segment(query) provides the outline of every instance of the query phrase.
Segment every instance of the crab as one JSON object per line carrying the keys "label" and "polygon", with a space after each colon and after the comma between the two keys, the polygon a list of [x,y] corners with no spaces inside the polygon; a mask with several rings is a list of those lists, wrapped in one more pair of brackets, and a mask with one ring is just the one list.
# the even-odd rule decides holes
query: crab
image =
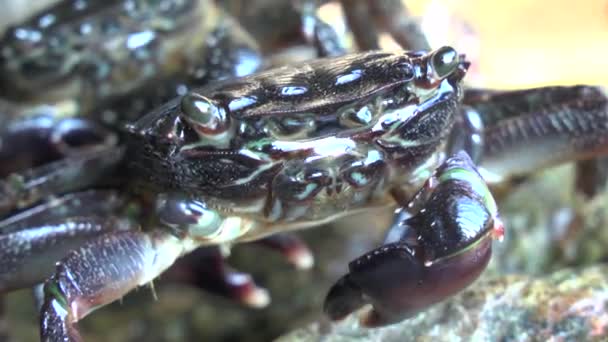
{"label": "crab", "polygon": [[[372,308],[360,319],[364,326],[375,327],[400,321],[464,289],[480,275],[490,259],[493,238],[501,238],[504,232],[496,203],[486,184],[500,182],[570,160],[589,159],[601,155],[606,146],[606,94],[594,86],[551,87],[505,92],[461,87],[469,62],[450,46],[428,51],[365,51],[262,70],[258,52],[244,30],[206,1],[139,1],[92,4],[80,1],[62,3],[10,31],[4,39],[2,51],[8,114],[3,114],[1,131],[0,236],[0,292],[44,283],[40,311],[41,340],[82,340],[76,323],[95,310],[154,280],[181,257],[208,246],[227,248],[234,244],[261,239],[288,255],[299,247],[301,264],[303,247],[296,239],[272,237],[277,233],[312,227],[384,206],[397,208],[384,244],[353,261],[326,296],[324,310],[331,319],[340,319],[368,304]],[[221,284],[206,286],[253,305],[265,305],[265,294],[250,281],[235,285],[221,268],[214,273]],[[112,29],[139,23],[144,26],[95,46],[100,38],[117,37]],[[332,55],[331,43],[316,36],[319,55]],[[196,26],[192,19],[211,14],[216,27]],[[133,63],[112,46],[132,45]],[[74,27],[96,39],[91,42],[73,34]],[[64,117],[75,112],[95,112],[97,116]],[[204,63],[189,57],[206,50]],[[227,74],[209,76],[209,70],[227,70]],[[76,51],[84,62],[76,63],[70,58]],[[126,101],[125,96],[140,96],[141,102]],[[158,107],[141,116],[141,107]],[[326,25],[307,32],[326,32]],[[159,106],[157,100],[175,97]],[[162,81],[162,90],[150,86]],[[210,39],[196,40],[198,34]]]}

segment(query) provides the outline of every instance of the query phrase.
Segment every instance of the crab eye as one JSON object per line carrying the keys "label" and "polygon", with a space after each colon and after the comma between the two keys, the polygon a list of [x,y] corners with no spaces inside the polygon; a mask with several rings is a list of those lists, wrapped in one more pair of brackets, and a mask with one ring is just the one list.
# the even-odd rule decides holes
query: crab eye
{"label": "crab eye", "polygon": [[229,125],[228,118],[224,109],[220,106],[216,104],[211,100],[197,93],[189,92],[181,98],[181,110],[183,113],[184,117],[193,127],[198,133],[206,136],[211,135],[216,135],[225,132]]}
{"label": "crab eye", "polygon": [[445,46],[440,48],[434,52],[431,58],[431,64],[432,68],[435,72],[439,78],[445,78],[458,68],[459,60],[458,53],[454,49],[450,47]]}

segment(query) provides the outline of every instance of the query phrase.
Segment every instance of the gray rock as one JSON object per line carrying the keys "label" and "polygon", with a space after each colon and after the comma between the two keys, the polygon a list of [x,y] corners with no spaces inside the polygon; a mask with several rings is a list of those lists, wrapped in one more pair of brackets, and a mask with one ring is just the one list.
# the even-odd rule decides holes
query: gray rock
{"label": "gray rock", "polygon": [[593,266],[586,268],[561,270],[546,276],[537,278],[530,276],[508,276],[482,280],[452,299],[401,323],[383,328],[373,329],[360,328],[355,314],[338,323],[317,323],[279,338],[278,342],[322,341],[327,342],[352,341],[397,341],[401,342],[414,341],[460,341],[464,340],[485,341],[597,341],[608,339],[608,266]]}

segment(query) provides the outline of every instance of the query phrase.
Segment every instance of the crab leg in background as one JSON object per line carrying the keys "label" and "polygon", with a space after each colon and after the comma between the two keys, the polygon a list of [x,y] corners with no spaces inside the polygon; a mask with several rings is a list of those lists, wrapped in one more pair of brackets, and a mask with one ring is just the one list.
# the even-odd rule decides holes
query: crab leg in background
{"label": "crab leg in background", "polygon": [[391,36],[404,50],[419,51],[429,51],[431,48],[417,22],[411,15],[401,0],[341,0],[342,5],[349,28],[352,30],[358,47],[361,51],[370,50],[375,50],[380,48],[378,32],[376,28],[380,28],[388,32]]}
{"label": "crab leg in background", "polygon": [[122,155],[122,148],[117,146],[117,136],[100,126],[89,121],[77,118],[57,119],[46,116],[39,116],[10,122],[0,130],[0,169],[0,215],[16,208],[23,208],[51,195],[81,189],[94,183],[114,169]]}
{"label": "crab leg in background", "polygon": [[[249,274],[235,270],[226,264],[225,257],[218,247],[202,247],[180,258],[164,275],[162,279],[188,284],[220,296],[232,299],[243,304],[256,308],[264,307],[271,301],[267,290],[260,287],[255,283],[253,277]],[[314,258],[306,243],[294,234],[285,234],[274,235],[252,242],[252,244],[277,252],[297,269],[310,269],[314,262]]]}
{"label": "crab leg in background", "polygon": [[480,172],[488,183],[503,182],[515,177],[525,176],[540,169],[571,161],[584,160],[600,157],[608,152],[608,98],[602,88],[590,86],[574,86],[570,87],[548,87],[524,90],[510,91],[470,90],[465,92],[464,104],[477,112],[483,135],[483,143],[475,145],[480,149],[473,154],[480,156],[478,162]]}

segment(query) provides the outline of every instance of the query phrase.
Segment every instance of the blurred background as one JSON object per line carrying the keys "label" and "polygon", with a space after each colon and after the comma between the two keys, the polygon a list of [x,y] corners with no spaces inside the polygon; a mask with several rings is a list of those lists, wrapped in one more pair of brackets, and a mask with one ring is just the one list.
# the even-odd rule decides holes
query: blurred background
{"label": "blurred background", "polygon": [[[367,216],[301,233],[316,253],[316,265],[311,272],[292,270],[274,254],[248,246],[237,248],[229,260],[232,265],[255,276],[259,284],[268,288],[274,298],[269,309],[255,310],[242,307],[229,301],[202,293],[194,289],[158,282],[156,288],[158,300],[154,299],[149,289],[144,287],[127,296],[124,300],[96,312],[82,322],[86,341],[268,341],[284,333],[320,319],[323,298],[332,282],[347,269],[347,262],[378,243],[390,215],[388,211],[377,216]],[[607,84],[608,75],[608,0],[583,0],[576,2],[561,0],[429,0],[410,0],[405,3],[418,18],[433,47],[452,45],[474,62],[466,81],[471,85],[496,88],[516,88],[555,84]],[[529,217],[519,213],[522,209],[533,210],[539,217],[557,208],[567,207],[572,194],[570,169],[566,167],[556,173],[541,174],[530,186],[531,193],[516,193],[501,204],[508,219],[511,212],[520,225],[528,225]],[[21,291],[8,297],[9,325],[14,341],[38,341],[37,317],[29,291]],[[31,10],[33,6],[43,8],[46,1],[3,0],[0,21],[4,27],[22,21],[24,9]],[[321,9],[321,16],[339,28],[342,24],[339,6],[329,3]],[[549,208],[533,206],[523,207],[525,203],[537,203],[545,199]],[[389,38],[382,43],[388,49],[396,48]],[[556,179],[561,185],[557,190],[553,185]],[[531,270],[528,265],[518,269]]]}

